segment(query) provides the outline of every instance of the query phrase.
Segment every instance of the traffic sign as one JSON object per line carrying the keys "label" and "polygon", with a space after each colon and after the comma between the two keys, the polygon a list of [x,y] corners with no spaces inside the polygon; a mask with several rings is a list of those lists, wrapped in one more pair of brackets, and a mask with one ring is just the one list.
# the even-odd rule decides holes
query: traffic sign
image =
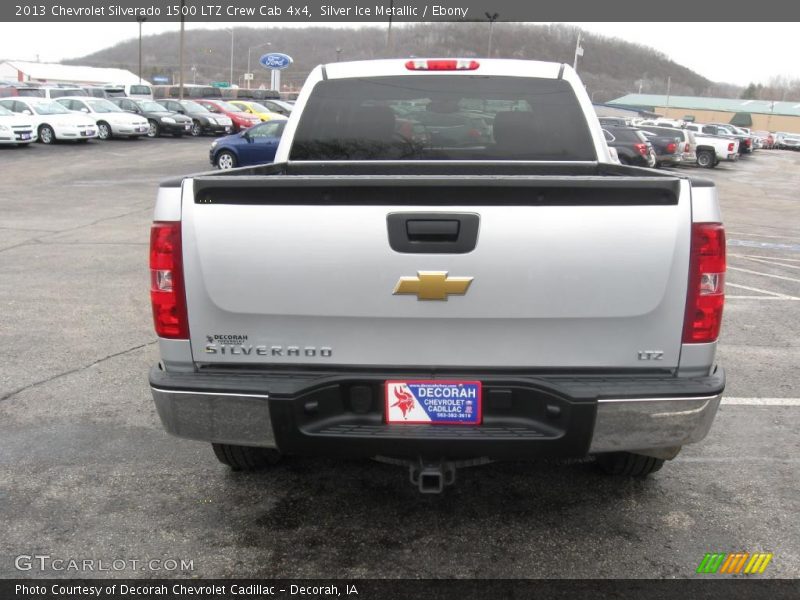
{"label": "traffic sign", "polygon": [[217,82],[212,82],[211,85],[212,87],[221,88],[226,88],[230,87],[230,83],[228,82],[219,81]]}

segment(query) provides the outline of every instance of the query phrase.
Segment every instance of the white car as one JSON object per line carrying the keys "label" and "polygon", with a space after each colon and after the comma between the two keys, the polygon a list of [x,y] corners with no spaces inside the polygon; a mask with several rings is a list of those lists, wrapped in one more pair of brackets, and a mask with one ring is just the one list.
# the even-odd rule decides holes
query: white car
{"label": "white car", "polygon": [[63,97],[56,101],[72,112],[83,113],[95,120],[97,127],[97,137],[102,140],[120,136],[135,137],[147,136],[150,128],[149,123],[143,117],[125,111],[110,101],[100,98],[74,97]]}
{"label": "white car", "polygon": [[36,131],[31,120],[23,118],[0,106],[0,145],[23,145],[31,143],[37,139]]}
{"label": "white car", "polygon": [[97,137],[97,125],[89,116],[70,112],[62,105],[55,101],[43,98],[17,97],[0,99],[0,106],[18,114],[27,115],[35,126],[39,141],[45,144],[50,144],[58,140],[76,140],[85,141]]}

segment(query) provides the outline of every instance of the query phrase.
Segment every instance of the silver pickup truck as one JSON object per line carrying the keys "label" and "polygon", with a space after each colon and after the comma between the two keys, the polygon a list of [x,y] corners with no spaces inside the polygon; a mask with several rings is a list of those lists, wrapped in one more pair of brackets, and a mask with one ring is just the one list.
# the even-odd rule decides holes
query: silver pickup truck
{"label": "silver pickup truck", "polygon": [[715,186],[708,181],[613,163],[583,84],[568,65],[516,60],[436,60],[414,59],[338,63],[317,67],[308,78],[280,142],[275,163],[166,181],[159,190],[151,236],[151,296],[162,361],[149,372],[152,394],[165,429],[176,436],[211,442],[219,460],[239,471],[267,466],[283,455],[373,457],[408,466],[412,481],[422,492],[438,492],[455,479],[456,468],[495,460],[592,456],[609,473],[640,476],[656,471],[685,444],[700,441],[709,431],[725,384],[724,371],[714,363],[724,300],[725,240]]}

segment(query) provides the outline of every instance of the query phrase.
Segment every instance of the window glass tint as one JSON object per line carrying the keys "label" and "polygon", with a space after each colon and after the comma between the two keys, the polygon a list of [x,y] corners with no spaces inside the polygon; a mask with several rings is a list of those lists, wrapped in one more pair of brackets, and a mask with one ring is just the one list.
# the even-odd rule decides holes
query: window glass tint
{"label": "window glass tint", "polygon": [[94,112],[101,113],[108,113],[117,112],[120,110],[116,105],[109,101],[104,99],[92,99],[85,102],[92,108]]}
{"label": "window glass tint", "polygon": [[152,101],[142,101],[139,105],[143,111],[148,112],[168,112],[164,106],[159,103]]}
{"label": "window glass tint", "polygon": [[45,97],[45,92],[43,89],[31,88],[17,88],[17,96],[36,97]]}
{"label": "window glass tint", "polygon": [[177,106],[182,106],[183,110],[187,112],[196,113],[208,112],[206,108],[199,104],[193,101],[184,101]]}
{"label": "window glass tint", "polygon": [[639,132],[633,129],[627,128],[609,128],[610,133],[612,134],[617,142],[640,143],[638,142],[644,141],[638,136]]}
{"label": "window glass tint", "polygon": [[131,85],[130,90],[131,95],[149,95],[153,92],[150,87],[145,85]]}
{"label": "window glass tint", "polygon": [[464,75],[426,75],[321,81],[316,85],[303,112],[296,132],[291,155],[292,160],[594,160],[596,156],[588,126],[570,85],[562,80]]}
{"label": "window glass tint", "polygon": [[42,115],[68,114],[71,112],[62,105],[54,101],[50,102],[38,102],[32,106],[37,114]]}
{"label": "window glass tint", "polygon": [[279,120],[274,120],[255,126],[248,131],[248,135],[252,138],[261,137],[267,137],[271,138],[280,137],[285,125],[285,121]]}

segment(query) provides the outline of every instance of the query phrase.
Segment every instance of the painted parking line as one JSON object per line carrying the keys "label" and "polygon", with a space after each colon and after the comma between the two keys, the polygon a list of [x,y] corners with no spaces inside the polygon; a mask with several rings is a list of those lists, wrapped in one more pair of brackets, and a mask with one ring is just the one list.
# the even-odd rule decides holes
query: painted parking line
{"label": "painted parking line", "polygon": [[727,269],[730,271],[734,271],[757,275],[766,277],[776,279],[800,283],[800,279],[779,275],[761,272],[735,267],[728,266]]}
{"label": "painted parking line", "polygon": [[766,398],[754,397],[750,398],[746,397],[723,397],[720,404],[727,405],[756,406],[800,406],[800,398]]}
{"label": "painted parking line", "polygon": [[745,299],[768,300],[790,300],[795,301],[800,300],[800,297],[793,296],[781,293],[743,285],[726,282],[726,287],[732,287],[767,295],[765,296],[761,296],[743,295],[739,296],[731,295],[726,295],[726,299]]}
{"label": "painted parking line", "polygon": [[741,258],[749,261],[772,266],[777,266],[792,269],[800,269],[800,265],[796,264],[785,264],[785,262],[778,262],[785,260],[781,258],[776,260],[770,257],[759,257],[748,255],[729,254],[729,257]]}
{"label": "painted parking line", "polygon": [[797,235],[773,235],[759,234],[751,232],[742,232],[726,231],[726,235],[737,235],[745,237],[767,238],[770,239],[782,239],[795,240],[797,237]]}
{"label": "painted parking line", "polygon": [[787,250],[795,252],[800,252],[800,244],[788,244],[765,242],[760,242],[752,240],[728,239],[727,244],[730,247],[744,247],[768,249],[779,250]]}
{"label": "painted parking line", "polygon": [[778,260],[784,262],[800,262],[800,258],[777,257],[773,257],[760,255],[748,255],[750,254],[742,255],[733,254],[729,256],[742,256],[752,258],[762,259],[767,260]]}

